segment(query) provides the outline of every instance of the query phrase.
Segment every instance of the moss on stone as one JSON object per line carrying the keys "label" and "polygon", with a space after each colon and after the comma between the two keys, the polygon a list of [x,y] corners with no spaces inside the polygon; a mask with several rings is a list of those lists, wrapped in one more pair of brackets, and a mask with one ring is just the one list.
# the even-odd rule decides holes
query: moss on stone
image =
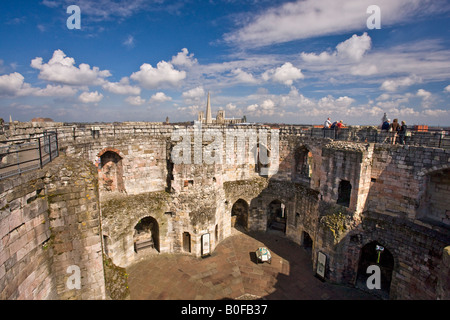
{"label": "moss on stone", "polygon": [[128,300],[130,297],[130,291],[128,287],[128,275],[125,268],[122,268],[115,265],[110,258],[103,254],[103,261],[105,277],[105,281],[106,291],[109,296],[113,300]]}
{"label": "moss on stone", "polygon": [[331,231],[334,240],[334,244],[337,244],[343,237],[350,228],[350,218],[347,214],[340,212],[335,212],[324,216],[320,219],[320,223],[322,227],[326,230]]}

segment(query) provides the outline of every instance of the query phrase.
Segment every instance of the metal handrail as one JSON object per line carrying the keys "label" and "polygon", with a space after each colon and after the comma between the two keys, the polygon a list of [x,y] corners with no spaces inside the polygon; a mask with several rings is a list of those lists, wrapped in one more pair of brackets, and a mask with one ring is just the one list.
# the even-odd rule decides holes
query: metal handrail
{"label": "metal handrail", "polygon": [[26,172],[42,168],[54,159],[59,156],[57,132],[46,132],[39,136],[22,139],[14,139],[0,142],[0,180],[14,176]]}
{"label": "metal handrail", "polygon": [[[316,127],[305,127],[303,128],[294,128],[288,133],[293,133],[299,136],[305,136],[315,138],[328,138],[333,140],[361,142],[388,144],[392,143],[390,138],[394,135],[390,132],[374,128],[366,128],[366,129],[347,127],[339,129],[327,129]],[[431,130],[425,132],[418,130],[408,129],[411,135],[401,138],[405,138],[403,144],[407,145],[424,146],[450,149],[450,132],[446,130],[433,131]],[[396,137],[396,144],[400,143],[400,136],[397,132]]]}

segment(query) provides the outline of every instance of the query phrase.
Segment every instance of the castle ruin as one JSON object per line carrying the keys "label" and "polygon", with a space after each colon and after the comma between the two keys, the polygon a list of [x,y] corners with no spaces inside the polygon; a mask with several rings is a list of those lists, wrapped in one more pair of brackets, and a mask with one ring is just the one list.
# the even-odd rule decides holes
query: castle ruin
{"label": "castle ruin", "polygon": [[[198,257],[202,256],[202,237],[208,233],[211,251],[230,234],[236,224],[249,231],[277,230],[296,243],[311,248],[312,274],[316,269],[319,255],[326,257],[324,276],[326,281],[355,287],[367,277],[366,270],[376,257],[378,247],[383,247],[381,268],[383,289],[390,299],[450,299],[450,149],[431,145],[432,135],[427,144],[393,145],[372,142],[366,137],[371,128],[358,128],[351,132],[351,141],[339,141],[314,134],[314,130],[297,126],[236,126],[206,123],[201,126],[182,126],[152,123],[79,124],[43,123],[13,123],[4,133],[8,140],[33,137],[48,131],[57,132],[60,156],[41,168],[0,180],[0,299],[104,299],[108,297],[105,258],[119,268],[125,268],[147,252],[191,254]],[[230,161],[228,141],[245,146],[244,161]],[[173,156],[182,142],[192,150],[188,161],[176,162]],[[76,290],[67,285],[72,274],[70,266],[77,266],[81,275],[80,288]],[[225,137],[222,144],[214,144],[210,131]],[[174,134],[181,130],[190,138],[174,140]],[[205,150],[220,161],[206,162]],[[196,162],[196,150],[202,152],[203,159]],[[270,161],[261,161],[265,153]]]}

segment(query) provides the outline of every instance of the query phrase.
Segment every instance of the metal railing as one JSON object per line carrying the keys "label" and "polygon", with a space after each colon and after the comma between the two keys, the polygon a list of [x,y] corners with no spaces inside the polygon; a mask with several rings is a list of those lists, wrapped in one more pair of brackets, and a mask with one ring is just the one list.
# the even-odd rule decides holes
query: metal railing
{"label": "metal railing", "polygon": [[45,132],[43,135],[22,139],[9,140],[5,141],[0,141],[0,180],[26,172],[42,168],[54,159],[59,156],[58,147],[58,138],[56,132]]}
{"label": "metal railing", "polygon": [[355,128],[327,129],[311,127],[306,127],[304,128],[290,128],[286,133],[295,134],[301,136],[306,136],[318,138],[329,138],[333,140],[379,143],[393,144],[395,136],[395,143],[398,144],[403,140],[405,145],[409,145],[435,147],[439,148],[450,149],[450,132],[444,130],[432,131],[408,130],[409,134],[406,136],[401,137],[399,133],[394,134],[394,133],[383,130],[372,128]]}

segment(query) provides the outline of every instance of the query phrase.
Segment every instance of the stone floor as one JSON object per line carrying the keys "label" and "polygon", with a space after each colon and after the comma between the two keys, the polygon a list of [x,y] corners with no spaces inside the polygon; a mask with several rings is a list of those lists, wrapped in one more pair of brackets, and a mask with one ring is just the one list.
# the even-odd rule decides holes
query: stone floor
{"label": "stone floor", "polygon": [[[159,254],[138,262],[127,268],[130,297],[134,300],[202,300],[235,299],[300,300],[375,300],[374,296],[360,290],[331,284],[321,281],[313,275],[310,254],[303,248],[275,232],[247,234],[234,229],[233,235],[220,243],[210,257],[202,258],[197,258],[188,255],[174,254]],[[271,263],[256,263],[255,250],[261,246],[265,246],[271,251],[272,257]]]}

